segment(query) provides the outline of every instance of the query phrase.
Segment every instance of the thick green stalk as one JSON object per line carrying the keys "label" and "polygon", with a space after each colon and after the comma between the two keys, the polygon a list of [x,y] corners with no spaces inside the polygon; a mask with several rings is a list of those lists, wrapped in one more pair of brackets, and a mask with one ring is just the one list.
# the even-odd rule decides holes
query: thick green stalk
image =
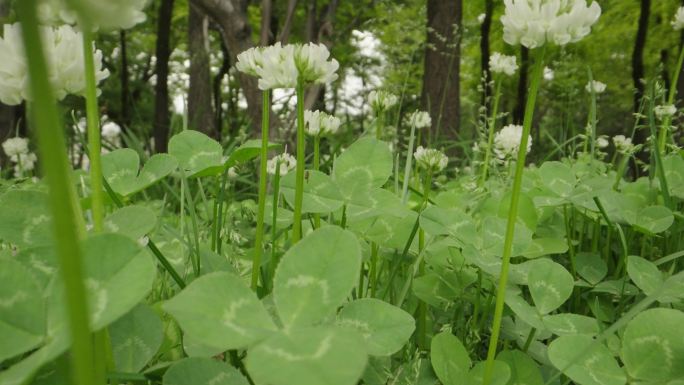
{"label": "thick green stalk", "polygon": [[485,155],[481,177],[480,182],[480,186],[484,185],[488,175],[488,171],[491,157],[493,142],[494,144],[494,133],[496,126],[496,122],[498,111],[498,107],[501,94],[501,85],[503,82],[499,79],[495,79],[496,85],[495,95],[492,108],[492,112],[491,116],[489,120],[488,129],[488,139],[487,146],[485,150]]}
{"label": "thick green stalk", "polygon": [[268,178],[267,170],[270,115],[270,92],[267,90],[262,92],[262,140],[260,154],[260,167],[258,197],[258,206],[256,230],[254,250],[252,267],[251,284],[252,290],[257,290],[263,251],[264,226],[266,191]]}
{"label": "thick green stalk", "polygon": [[95,364],[93,360],[86,291],[84,285],[84,276],[82,262],[82,253],[79,243],[78,229],[79,223],[74,214],[76,210],[72,196],[73,189],[70,185],[70,174],[65,141],[56,102],[48,76],[47,64],[39,31],[35,0],[24,0],[16,3],[16,9],[22,28],[22,36],[30,75],[29,80],[30,93],[33,97],[32,119],[37,137],[42,167],[49,190],[49,204],[53,220],[53,229],[55,237],[55,245],[65,289],[68,326],[72,341],[70,358],[72,367],[72,380],[74,385],[91,385],[101,383],[105,380],[96,378],[93,369]]}
{"label": "thick green stalk", "polygon": [[94,61],[92,50],[93,39],[92,38],[92,33],[87,30],[82,30],[85,72],[84,74],[86,86],[85,92],[87,129],[90,169],[91,205],[91,210],[93,217],[93,227],[96,232],[100,232],[103,230],[104,218],[104,192],[102,182],[101,143],[99,115],[97,101],[97,94]]}
{"label": "thick green stalk", "polygon": [[304,85],[299,82],[296,88],[297,104],[297,135],[296,174],[295,197],[293,219],[293,233],[292,240],[293,244],[298,242],[302,236],[302,230],[301,228],[303,195],[304,179],[305,157],[306,146],[304,128]]}
{"label": "thick green stalk", "polygon": [[[674,99],[676,95],[678,81],[684,62],[684,46],[680,47],[680,51],[676,67],[675,67],[670,89],[668,95],[667,104],[670,105],[674,104]],[[658,139],[658,148],[661,154],[664,153],[667,136],[669,130],[672,117],[668,115],[664,120],[659,132]]]}
{"label": "thick green stalk", "polygon": [[502,260],[502,266],[497,290],[494,317],[483,378],[483,385],[488,385],[492,379],[494,358],[496,354],[504,307],[504,302],[514,235],[517,216],[526,157],[526,149],[533,119],[534,109],[543,71],[544,50],[539,52],[533,71],[532,80],[528,93],[523,124],[523,130],[518,153],[514,179],[512,189],[512,196],[508,215]]}

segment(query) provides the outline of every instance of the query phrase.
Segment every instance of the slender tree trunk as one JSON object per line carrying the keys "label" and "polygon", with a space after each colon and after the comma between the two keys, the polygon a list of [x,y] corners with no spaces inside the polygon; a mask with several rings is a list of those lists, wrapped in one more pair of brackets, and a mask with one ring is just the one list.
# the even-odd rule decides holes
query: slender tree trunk
{"label": "slender tree trunk", "polygon": [[261,13],[260,36],[260,45],[265,46],[269,45],[273,37],[271,29],[272,19],[272,0],[262,0],[261,5]]}
{"label": "slender tree trunk", "polygon": [[188,124],[190,128],[200,131],[220,141],[220,133],[215,128],[212,94],[212,88],[208,39],[208,18],[199,10],[193,6],[189,6],[188,25],[188,50],[190,58],[188,104]]}
{"label": "slender tree trunk", "polygon": [[641,0],[640,5],[640,13],[637,32],[635,42],[632,58],[632,77],[635,90],[633,109],[634,112],[637,112],[639,108],[640,102],[644,95],[644,86],[643,82],[644,74],[644,65],[643,56],[647,38],[648,26],[650,14],[650,0]]}
{"label": "slender tree trunk", "polygon": [[129,72],[127,54],[126,32],[122,29],[119,34],[120,40],[120,50],[121,68],[120,72],[121,92],[120,98],[121,106],[121,115],[122,129],[127,130],[131,122],[130,109],[130,100],[129,77]]}
{"label": "slender tree trunk", "polygon": [[524,112],[526,101],[528,82],[529,58],[529,51],[525,46],[520,46],[521,50],[521,62],[519,72],[519,79],[517,89],[517,101],[513,113],[513,119],[516,124],[522,124],[524,116]]}
{"label": "slender tree trunk", "polygon": [[438,140],[441,132],[446,132],[448,137],[454,137],[459,130],[460,110],[460,32],[457,28],[461,25],[462,15],[462,0],[427,0],[427,48],[425,52],[422,98],[422,104],[424,109],[429,112],[433,122],[433,131],[430,136]]}
{"label": "slender tree trunk", "polygon": [[[252,30],[247,17],[247,0],[190,0],[196,5],[202,9],[206,15],[210,16],[217,24],[220,27],[222,38],[230,54],[232,62],[235,62],[238,54],[245,50],[254,46],[252,39]],[[237,73],[237,77],[247,103],[247,112],[255,133],[260,132],[261,112],[261,93],[257,86],[257,80],[250,76],[241,73]]]}
{"label": "slender tree trunk", "polygon": [[288,42],[294,16],[295,10],[296,10],[297,0],[288,0],[287,12],[284,24],[277,39],[279,41],[283,44],[287,44]]}
{"label": "slender tree trunk", "polygon": [[[674,85],[672,85],[677,87],[677,91],[678,99],[681,99],[684,94],[684,77],[680,72],[680,76],[678,80],[678,84]],[[684,30],[683,30],[680,35],[680,43],[678,49],[682,49],[684,46]],[[684,6],[684,0],[682,0],[682,6]],[[679,55],[678,51],[675,55]],[[682,71],[682,68],[680,68],[679,71]]]}
{"label": "slender tree trunk", "polygon": [[482,98],[482,104],[484,105],[486,97],[491,94],[491,86],[490,88],[491,75],[489,66],[490,48],[490,34],[494,4],[493,0],[485,0],[485,18],[481,25],[480,51],[481,53],[481,70],[484,80],[485,86]]}
{"label": "slender tree trunk", "polygon": [[155,105],[154,128],[155,152],[167,152],[167,144],[170,128],[169,96],[168,85],[169,61],[171,52],[170,43],[170,35],[174,0],[161,0],[159,11],[157,31],[156,54],[156,66]]}
{"label": "slender tree trunk", "polygon": [[222,58],[222,63],[217,74],[213,80],[213,89],[215,112],[215,125],[216,129],[219,134],[222,132],[223,124],[223,97],[222,99],[223,91],[222,85],[223,83],[223,79],[227,76],[231,66],[230,60],[230,56],[224,43],[221,44]]}

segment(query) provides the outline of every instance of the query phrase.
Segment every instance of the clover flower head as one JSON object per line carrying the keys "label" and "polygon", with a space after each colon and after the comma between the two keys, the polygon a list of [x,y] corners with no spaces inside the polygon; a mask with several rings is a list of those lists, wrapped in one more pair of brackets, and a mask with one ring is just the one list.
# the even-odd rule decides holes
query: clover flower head
{"label": "clover flower head", "polygon": [[486,14],[484,13],[482,13],[477,16],[477,20],[478,24],[483,24],[486,18]]}
{"label": "clover flower head", "polygon": [[432,121],[429,113],[425,111],[420,111],[418,110],[413,112],[408,116],[407,121],[409,126],[413,127],[417,129],[427,128],[431,127]]}
{"label": "clover flower head", "polygon": [[675,15],[674,19],[671,23],[672,27],[676,30],[680,30],[684,29],[684,5],[683,7],[679,7]]}
{"label": "clover flower head", "polygon": [[592,80],[585,85],[585,90],[589,93],[594,93],[599,94],[604,93],[607,87],[606,84],[596,80]]}
{"label": "clover flower head", "polygon": [[603,135],[596,138],[596,145],[599,149],[603,149],[608,147],[609,146],[609,142],[607,136]]}
{"label": "clover flower head", "polygon": [[320,111],[314,111],[306,110],[304,114],[306,133],[311,136],[316,136],[333,135],[337,133],[341,124],[340,119],[336,117]]}
{"label": "clover flower head", "polygon": [[[516,156],[519,150],[523,132],[523,127],[519,125],[515,125],[511,124],[504,127],[495,135],[494,142],[494,151],[498,158],[502,160]],[[531,151],[532,142],[532,138],[529,134],[526,148],[526,152]]]}
{"label": "clover flower head", "polygon": [[[41,27],[40,31],[43,36],[44,47],[48,61],[48,72],[50,81],[57,98],[61,100],[68,94],[82,95],[85,91],[84,62],[83,46],[81,33],[70,26],[64,25],[57,28],[49,27]],[[25,58],[21,36],[21,31],[19,23],[4,25],[4,34],[0,41],[0,50],[3,54],[3,59],[0,63],[0,102],[10,105],[20,104],[24,100],[30,100],[27,64]],[[102,68],[102,52],[93,48],[96,83],[109,76],[109,71]]]}
{"label": "clover flower head", "polygon": [[11,158],[11,157],[19,155],[27,154],[29,150],[28,149],[28,139],[24,138],[17,137],[13,137],[6,140],[2,143],[3,150],[7,156]]}
{"label": "clover flower head", "polygon": [[550,68],[548,67],[544,67],[543,72],[543,76],[544,80],[548,81],[552,81],[553,80],[555,76],[555,72]]}
{"label": "clover flower head", "polygon": [[303,45],[296,45],[294,48],[294,61],[299,73],[299,80],[306,84],[326,84],[336,80],[338,76],[336,72],[339,67],[338,61],[334,59],[329,59],[330,53],[327,47],[323,44],[308,43]]}
{"label": "clover flower head", "polygon": [[442,152],[438,150],[434,149],[430,149],[419,146],[416,150],[414,154],[415,159],[418,166],[427,170],[430,170],[438,172],[442,170],[447,166],[448,162],[448,157]]}
{"label": "clover flower head", "polygon": [[398,97],[395,95],[385,91],[371,91],[368,96],[368,100],[370,105],[376,111],[383,111],[387,110],[395,105],[398,101]]}
{"label": "clover flower head", "polygon": [[35,165],[37,162],[37,157],[35,153],[30,152],[25,154],[15,155],[9,158],[14,164],[14,176],[18,178],[24,176],[27,172],[35,170]]}
{"label": "clover flower head", "polygon": [[594,0],[588,7],[586,0],[504,0],[505,12],[501,19],[504,30],[504,39],[508,44],[515,45],[520,44],[531,49],[540,47],[547,43],[555,44],[561,46],[579,41],[590,33],[592,25],[596,23],[601,14],[601,7]]}
{"label": "clover flower head", "polygon": [[517,71],[518,67],[515,56],[510,56],[504,55],[498,52],[494,52],[490,57],[489,62],[490,70],[494,73],[503,73],[509,76],[513,75]]}
{"label": "clover flower head", "polygon": [[235,67],[238,71],[242,72],[251,76],[258,77],[259,70],[262,66],[263,60],[263,47],[253,47],[244,51],[237,55],[237,61]]}
{"label": "clover flower head", "polygon": [[261,58],[261,66],[254,67],[259,78],[258,85],[261,90],[267,90],[279,88],[295,88],[297,85],[299,73],[294,60],[294,45],[288,45],[282,46],[279,42],[275,44],[262,49]]}
{"label": "clover flower head", "polygon": [[634,150],[635,146],[632,142],[632,138],[628,138],[623,135],[617,135],[613,137],[613,142],[618,152],[625,154],[631,153]]}
{"label": "clover flower head", "polygon": [[661,120],[665,118],[670,117],[675,115],[677,111],[676,107],[673,105],[659,105],[654,108],[654,112],[657,118]]}
{"label": "clover flower head", "polygon": [[295,168],[297,163],[295,157],[287,153],[283,153],[276,156],[267,161],[267,173],[272,175],[276,174],[277,167],[279,166],[280,176],[283,176]]}
{"label": "clover flower head", "polygon": [[108,140],[112,140],[116,139],[120,136],[121,132],[121,127],[116,123],[110,120],[106,120],[102,125],[101,131],[101,135],[104,139]]}
{"label": "clover flower head", "polygon": [[[150,2],[149,0],[110,0],[106,1],[98,0],[81,0],[79,4],[90,26],[97,30],[97,29],[109,31],[123,29],[128,29],[146,20],[146,15],[144,10]],[[76,14],[68,5],[65,0],[40,0],[38,7],[39,18],[43,24],[49,25],[74,24],[78,21]]]}

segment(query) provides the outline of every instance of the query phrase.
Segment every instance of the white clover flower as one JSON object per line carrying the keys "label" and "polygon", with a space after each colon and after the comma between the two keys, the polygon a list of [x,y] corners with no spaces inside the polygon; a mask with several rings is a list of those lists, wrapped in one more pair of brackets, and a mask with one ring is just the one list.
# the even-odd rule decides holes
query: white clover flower
{"label": "white clover flower", "polygon": [[337,133],[341,124],[340,119],[320,111],[312,111],[306,110],[304,113],[305,127],[306,133],[311,136],[333,135]]}
{"label": "white clover flower", "polygon": [[676,30],[680,30],[684,29],[684,7],[679,7],[675,15],[674,19],[671,23],[672,27]]}
{"label": "white clover flower", "polygon": [[617,151],[624,154],[631,153],[635,147],[633,143],[631,138],[628,138],[623,135],[617,135],[613,137],[613,142],[615,146]]}
{"label": "white clover flower", "polygon": [[[60,100],[68,94],[83,95],[85,91],[86,86],[84,74],[85,73],[82,34],[70,26],[64,25],[54,30],[53,39],[53,48],[49,59],[50,63],[51,75],[57,96]],[[102,68],[102,51],[96,50],[93,44],[94,66],[96,84],[109,76],[109,71]]]}
{"label": "white clover flower", "polygon": [[490,57],[489,62],[490,70],[494,73],[503,73],[510,76],[514,74],[518,68],[515,56],[510,56],[504,55],[498,52],[494,52]]}
{"label": "white clover flower", "polygon": [[504,41],[512,45],[520,44],[531,49],[543,46],[547,42],[560,46],[579,41],[590,33],[592,25],[596,23],[601,14],[601,8],[594,0],[589,7],[585,0],[504,0],[505,8],[505,14],[500,18],[504,28]]}
{"label": "white clover flower", "polygon": [[[523,131],[523,127],[519,125],[515,125],[511,124],[504,127],[495,135],[494,142],[494,151],[499,159],[503,160],[509,157],[517,156],[519,149]],[[530,134],[527,144],[526,151],[527,152],[531,151],[532,142],[532,138]]]}
{"label": "white clover flower", "polygon": [[280,173],[280,177],[285,175],[296,167],[296,158],[288,153],[284,153],[274,157],[267,161],[267,173],[272,175],[276,175],[276,168],[279,164]]}
{"label": "white clover flower", "polygon": [[[49,78],[57,98],[61,100],[68,94],[82,95],[85,91],[84,64],[83,46],[81,33],[67,25],[58,28],[46,27],[41,28],[48,65]],[[4,25],[4,34],[0,41],[0,50],[3,54],[3,58],[0,62],[0,102],[10,105],[20,104],[24,100],[30,100],[27,65],[24,54],[19,23],[10,25]],[[109,75],[109,71],[102,68],[102,52],[93,46],[96,82],[103,80]]]}
{"label": "white clover flower", "polygon": [[328,49],[325,45],[321,44],[308,43],[303,45],[297,45],[294,49],[294,61],[299,73],[299,79],[306,84],[326,84],[336,80],[338,76],[335,72],[339,69],[339,64],[337,60],[333,59],[328,60],[330,53]]}
{"label": "white clover flower", "polygon": [[417,110],[410,114],[407,119],[408,125],[417,129],[427,128],[431,127],[432,122],[429,113],[424,111]]}
{"label": "white clover flower", "polygon": [[235,166],[228,168],[227,176],[229,180],[234,180],[238,178],[239,176],[239,174],[236,167]]}
{"label": "white clover flower", "polygon": [[478,24],[483,24],[486,18],[486,14],[484,13],[482,13],[477,16],[477,20]]}
{"label": "white clover flower", "polygon": [[442,170],[447,166],[448,162],[448,157],[442,152],[438,150],[434,149],[429,149],[419,146],[416,150],[414,154],[415,159],[418,166],[428,170],[430,170],[438,172]]}
{"label": "white clover flower", "polygon": [[[149,0],[80,0],[79,4],[87,18],[87,22],[95,29],[99,29],[109,31],[121,29],[128,29],[146,20],[146,15],[143,9],[149,4]],[[74,24],[78,21],[76,15],[72,9],[68,7],[65,0],[40,0],[38,8],[39,18],[44,24],[52,25],[56,25],[64,23],[69,24]]]}
{"label": "white clover flower", "polygon": [[14,164],[14,177],[22,177],[26,173],[35,169],[35,165],[37,162],[37,157],[35,153],[27,153],[25,154],[15,155],[9,158]]}
{"label": "white clover flower", "polygon": [[28,74],[23,47],[21,39],[21,33],[19,23],[13,24],[5,24],[3,28],[3,37],[0,37],[0,51],[3,57],[0,61],[0,102],[9,105],[17,105],[27,98],[28,88]]}
{"label": "white clover flower", "polygon": [[555,76],[555,72],[550,68],[545,66],[543,70],[543,76],[544,80],[548,81],[552,81],[553,80]]}
{"label": "white clover flower", "polygon": [[[299,72],[295,64],[294,53],[295,47],[291,45],[282,46],[279,42],[275,44],[262,49],[261,58],[261,66],[254,67],[259,78],[258,85],[261,90],[267,90],[279,88],[295,88],[298,82]],[[259,56],[255,56],[256,61]]]}
{"label": "white clover flower", "polygon": [[659,105],[654,108],[654,112],[657,118],[661,120],[665,118],[670,117],[676,114],[677,110],[675,106],[673,105]]}
{"label": "white clover flower", "polygon": [[3,150],[8,157],[13,157],[19,155],[23,155],[28,153],[28,139],[17,137],[13,137],[15,138],[10,138],[4,141],[2,145]]}
{"label": "white clover flower", "polygon": [[234,67],[239,71],[254,77],[259,77],[259,70],[262,66],[263,60],[263,48],[259,47],[254,47],[244,51],[237,55],[237,62]]}
{"label": "white clover flower", "polygon": [[607,138],[607,136],[603,135],[601,136],[599,136],[596,140],[596,145],[599,149],[603,149],[608,147],[609,146],[609,142]]}
{"label": "white clover flower", "polygon": [[607,88],[606,84],[603,83],[599,81],[593,80],[592,80],[585,85],[585,90],[590,93],[592,93],[592,91],[597,94],[601,94],[601,93],[605,92],[606,88]]}
{"label": "white clover flower", "polygon": [[370,105],[376,111],[382,111],[387,110],[397,104],[398,100],[397,96],[388,92],[382,91],[371,91],[368,96],[368,100]]}

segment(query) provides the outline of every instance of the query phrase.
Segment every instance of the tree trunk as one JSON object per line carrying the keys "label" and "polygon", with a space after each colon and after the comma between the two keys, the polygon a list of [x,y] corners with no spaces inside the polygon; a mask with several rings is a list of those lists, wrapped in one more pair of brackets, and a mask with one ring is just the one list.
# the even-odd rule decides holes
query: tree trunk
{"label": "tree trunk", "polygon": [[127,130],[131,122],[130,109],[130,100],[129,77],[129,72],[127,56],[126,32],[122,29],[120,32],[120,47],[121,69],[120,73],[121,91],[120,99],[121,105],[121,126],[123,130]]}
{"label": "tree trunk", "polygon": [[170,126],[169,99],[168,84],[169,62],[171,50],[170,47],[170,35],[174,0],[161,0],[158,18],[156,49],[156,67],[155,71],[156,75],[155,96],[154,136],[155,144],[154,146],[155,152],[166,152]]}
{"label": "tree trunk", "polygon": [[230,55],[222,42],[221,46],[222,56],[222,63],[217,74],[213,80],[213,89],[215,112],[215,125],[216,129],[219,133],[222,132],[223,124],[223,111],[222,84],[223,80],[228,73],[231,66],[230,59]]}
{"label": "tree trunk", "polygon": [[[203,10],[205,14],[210,16],[220,27],[222,38],[230,54],[232,62],[235,62],[238,54],[245,50],[254,46],[251,36],[251,27],[249,24],[247,16],[247,0],[192,0],[192,2]],[[260,132],[261,112],[261,93],[257,86],[257,79],[239,72],[238,71],[237,77],[244,95],[247,102],[247,112],[255,132]]]}
{"label": "tree trunk", "polygon": [[485,85],[482,100],[482,104],[485,103],[487,96],[491,95],[491,86],[490,88],[491,75],[489,66],[490,50],[490,34],[494,4],[493,0],[485,0],[485,18],[481,25],[480,51],[481,53],[481,70]]}
{"label": "tree trunk", "polygon": [[215,129],[214,120],[214,113],[212,103],[212,88],[208,39],[208,19],[201,11],[190,5],[188,19],[188,50],[190,59],[188,103],[188,127],[200,131],[211,137],[220,140],[220,131]]}
{"label": "tree trunk", "polygon": [[525,46],[520,46],[521,50],[521,62],[519,72],[519,78],[517,90],[517,101],[513,113],[513,119],[515,124],[522,124],[524,117],[524,113],[526,100],[528,80],[529,62],[529,51]]}
{"label": "tree trunk", "polygon": [[284,24],[277,39],[279,41],[283,44],[287,44],[289,39],[290,34],[295,11],[296,10],[297,0],[288,0],[287,12]]}
{"label": "tree trunk", "polygon": [[634,97],[633,111],[637,112],[639,108],[640,102],[644,95],[644,85],[642,81],[644,77],[644,66],[643,57],[644,49],[646,44],[649,18],[650,14],[650,0],[641,0],[640,5],[641,6],[637,32],[635,42],[632,58],[632,76],[634,87],[636,91]]}
{"label": "tree trunk", "polygon": [[439,139],[440,131],[447,132],[447,137],[454,138],[459,129],[460,105],[460,33],[455,27],[461,25],[462,15],[462,0],[427,0],[427,48],[425,52],[422,98],[423,108],[428,111],[432,119],[434,132],[430,132],[429,142],[432,138]]}

